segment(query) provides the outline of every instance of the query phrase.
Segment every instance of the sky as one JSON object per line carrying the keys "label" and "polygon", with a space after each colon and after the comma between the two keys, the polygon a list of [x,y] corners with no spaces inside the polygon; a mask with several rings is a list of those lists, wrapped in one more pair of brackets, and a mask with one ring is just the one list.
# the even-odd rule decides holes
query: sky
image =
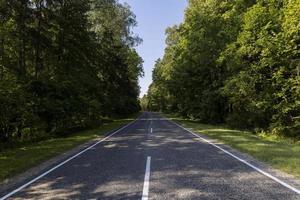
{"label": "sky", "polygon": [[152,72],[155,62],[158,58],[162,58],[164,54],[165,44],[165,31],[167,27],[179,24],[183,21],[184,17],[184,11],[187,6],[187,0],[120,0],[121,3],[128,3],[131,9],[136,16],[136,18],[138,25],[133,29],[134,33],[143,39],[143,43],[136,48],[139,54],[144,60],[144,66],[145,76],[140,79],[141,93],[140,97],[147,93],[148,88],[152,81]]}

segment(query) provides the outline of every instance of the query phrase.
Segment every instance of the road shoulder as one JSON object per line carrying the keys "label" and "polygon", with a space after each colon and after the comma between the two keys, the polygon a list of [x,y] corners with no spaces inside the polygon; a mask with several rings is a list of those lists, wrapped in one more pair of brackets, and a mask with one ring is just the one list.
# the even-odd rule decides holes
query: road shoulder
{"label": "road shoulder", "polygon": [[48,169],[53,167],[69,158],[74,155],[75,155],[80,152],[92,145],[96,143],[112,133],[113,133],[124,127],[129,124],[135,120],[131,120],[126,123],[120,126],[118,126],[111,130],[105,132],[105,134],[102,134],[91,140],[75,147],[49,159],[41,163],[40,163],[33,167],[27,170],[9,178],[5,179],[4,181],[0,182],[0,194],[4,194],[19,186],[23,183],[32,179],[37,176],[41,174]]}
{"label": "road shoulder", "polygon": [[[167,118],[169,120],[177,124],[199,136],[204,139],[218,146],[232,154],[244,160],[252,165],[273,176],[288,184],[297,189],[300,190],[300,179],[299,179],[293,175],[287,173],[275,168],[269,164],[266,163],[261,161],[246,153],[242,153],[241,151],[235,149],[229,145],[224,143],[223,141],[216,139],[214,139],[204,134],[197,130],[197,131],[179,120],[175,120]],[[204,141],[199,138],[195,138],[195,140],[199,140]],[[191,134],[189,133],[187,132],[187,134]]]}

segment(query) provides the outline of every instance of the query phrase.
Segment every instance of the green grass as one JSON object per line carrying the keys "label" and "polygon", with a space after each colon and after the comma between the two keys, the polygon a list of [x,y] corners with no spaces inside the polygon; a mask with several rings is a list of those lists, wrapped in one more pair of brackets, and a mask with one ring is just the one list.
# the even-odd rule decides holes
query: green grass
{"label": "green grass", "polygon": [[79,145],[103,135],[109,131],[113,130],[122,126],[128,123],[134,119],[120,119],[109,123],[107,123],[100,127],[92,130],[83,131],[68,135],[67,137],[61,137],[49,139],[35,143],[29,144],[28,143],[15,148],[11,148],[0,152],[0,182],[6,179],[24,171],[41,163],[51,158],[61,154]]}
{"label": "green grass", "polygon": [[171,115],[171,119],[177,122],[186,128],[191,129],[196,133],[200,133],[209,137],[215,139],[236,149],[240,151],[248,154],[259,160],[269,164],[275,168],[279,169],[300,178],[300,142],[293,142],[292,140],[285,138],[277,138],[273,136],[259,135],[250,132],[230,129],[223,126],[210,125],[204,124],[190,120],[187,120],[178,118],[174,118],[173,119]]}

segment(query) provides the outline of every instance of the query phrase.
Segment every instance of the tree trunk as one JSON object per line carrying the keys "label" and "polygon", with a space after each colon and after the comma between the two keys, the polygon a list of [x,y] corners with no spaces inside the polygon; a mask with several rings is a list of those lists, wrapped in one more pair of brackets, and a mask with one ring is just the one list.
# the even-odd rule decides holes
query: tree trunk
{"label": "tree trunk", "polygon": [[35,66],[35,75],[36,81],[38,78],[38,74],[41,69],[41,61],[40,54],[41,54],[40,50],[41,36],[40,38],[41,30],[41,22],[42,12],[41,14],[42,1],[40,1],[36,4],[37,10],[37,17],[38,23],[37,32],[36,45]]}
{"label": "tree trunk", "polygon": [[4,62],[5,56],[4,43],[4,39],[2,36],[0,39],[1,41],[0,52],[1,58],[0,56],[1,61],[0,59],[1,65],[1,69],[0,80],[2,80],[4,76]]}
{"label": "tree trunk", "polygon": [[[64,28],[61,24],[59,34],[59,39],[58,44],[59,42],[58,49],[58,60],[59,62],[63,60],[64,48],[64,43],[65,37]],[[61,8],[61,17],[64,18],[63,21],[65,21],[65,13],[64,14],[65,1],[63,0],[61,2],[60,0]]]}
{"label": "tree trunk", "polygon": [[22,2],[23,4],[21,8],[22,10],[20,14],[19,31],[20,42],[19,51],[19,56],[18,60],[19,64],[19,74],[22,76],[26,75],[26,63],[25,59],[26,45],[26,32],[25,27],[26,29],[25,22],[25,18],[26,6],[27,6],[26,2]]}

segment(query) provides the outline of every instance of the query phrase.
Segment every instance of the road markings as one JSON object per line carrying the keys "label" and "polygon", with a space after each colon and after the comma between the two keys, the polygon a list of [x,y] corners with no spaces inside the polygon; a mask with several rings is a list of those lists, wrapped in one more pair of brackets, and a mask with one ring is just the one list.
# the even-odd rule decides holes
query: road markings
{"label": "road markings", "polygon": [[89,150],[101,143],[108,139],[114,135],[122,130],[123,130],[137,121],[139,120],[137,119],[117,130],[106,137],[102,139],[94,144],[83,150],[59,164],[47,171],[35,178],[23,185],[16,189],[4,196],[0,198],[0,200],[4,200],[8,198],[32,184],[50,173],[60,167],[64,165],[70,161],[84,153]]}
{"label": "road markings", "polygon": [[168,120],[161,118],[140,118],[139,121],[168,121]]}
{"label": "road markings", "polygon": [[153,128],[151,128],[150,132],[153,133]]}
{"label": "road markings", "polygon": [[278,183],[282,185],[300,195],[300,190],[292,186],[277,178],[257,167],[251,164],[245,160],[233,154],[219,146],[206,139],[191,131],[182,126],[177,123],[173,121],[169,120],[172,123],[187,131],[193,135],[199,138],[209,144],[213,146],[227,154],[241,162],[245,164],[253,169],[266,176]]}
{"label": "road markings", "polygon": [[150,173],[151,157],[149,156],[148,155],[147,160],[145,173],[144,184],[143,189],[142,200],[148,200],[149,194],[148,196],[149,191],[149,187]]}

